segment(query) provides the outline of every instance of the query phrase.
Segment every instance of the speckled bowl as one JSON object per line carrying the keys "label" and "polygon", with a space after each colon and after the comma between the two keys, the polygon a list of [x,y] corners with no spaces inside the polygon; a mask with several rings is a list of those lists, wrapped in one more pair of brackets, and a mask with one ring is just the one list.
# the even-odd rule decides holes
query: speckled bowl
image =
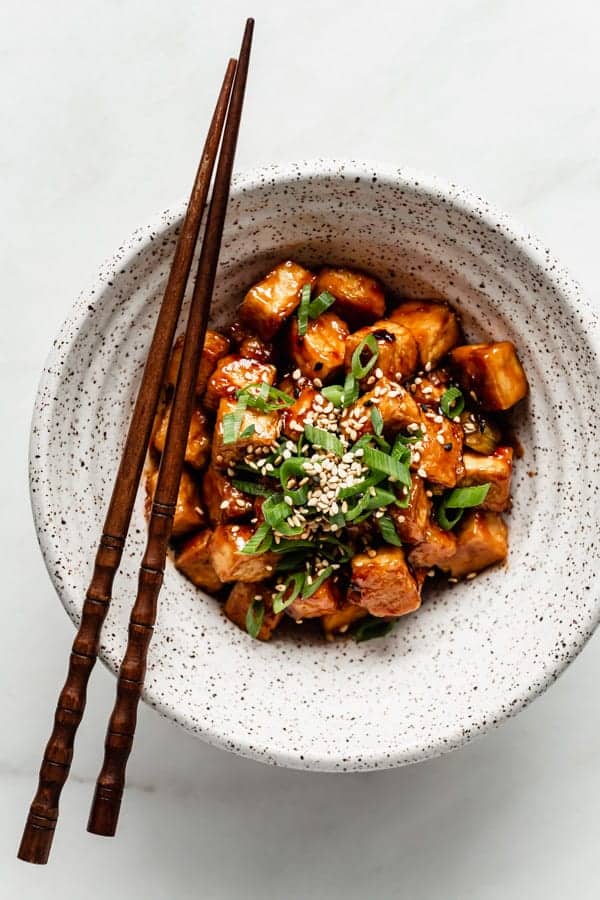
{"label": "speckled bowl", "polygon": [[[414,296],[444,296],[460,309],[468,338],[512,339],[517,345],[531,383],[531,399],[518,411],[516,425],[526,453],[516,466],[508,567],[491,570],[473,581],[431,590],[420,612],[402,619],[389,638],[362,644],[276,638],[268,645],[256,642],[223,618],[217,601],[200,593],[168,564],[150,656],[145,700],[163,714],[210,743],[265,762],[307,769],[342,771],[395,767],[455,748],[516,712],[548,686],[580,650],[596,626],[600,607],[594,580],[598,567],[598,418],[590,414],[599,387],[598,323],[573,281],[545,248],[483,201],[456,187],[405,170],[385,171],[364,164],[318,161],[237,176],[233,188],[214,303],[214,325],[227,321],[247,286],[281,258],[296,257],[308,264],[329,260],[363,267],[379,275],[391,290]],[[67,613],[78,622],[97,540],[182,214],[181,203],[132,235],[100,271],[94,285],[80,296],[55,342],[41,381],[34,415],[31,448],[31,490],[36,527],[47,566]],[[101,657],[115,671],[119,665],[146,532],[140,497],[102,640]]]}

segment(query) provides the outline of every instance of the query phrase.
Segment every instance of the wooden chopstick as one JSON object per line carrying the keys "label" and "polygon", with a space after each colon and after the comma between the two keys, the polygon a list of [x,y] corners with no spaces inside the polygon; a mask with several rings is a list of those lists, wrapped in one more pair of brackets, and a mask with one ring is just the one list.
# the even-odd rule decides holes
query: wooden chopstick
{"label": "wooden chopstick", "polygon": [[67,677],[59,697],[51,736],[46,747],[40,771],[38,787],[30,808],[18,853],[20,860],[45,865],[49,856],[57,820],[60,795],[69,774],[75,737],[85,709],[87,684],[97,657],[101,629],[109,607],[114,577],[119,565],[145,460],[152,427],[186,287],[225,119],[237,62],[229,60],[206,140],[177,244],[170,273],[155,328],[98,549],[93,573],[83,606],[81,622],[71,650]]}
{"label": "wooden chopstick", "polygon": [[158,597],[162,581],[193,405],[197,373],[206,330],[222,237],[247,76],[254,21],[248,18],[245,28],[205,230],[195,285],[190,307],[179,372],[149,522],[147,543],[139,574],[138,592],[130,619],[128,643],[119,673],[116,699],[106,735],[104,760],[97,782],[87,830],[107,837],[115,834],[125,781],[126,766],[134,738],[138,704],[142,692],[148,651],[156,618]]}

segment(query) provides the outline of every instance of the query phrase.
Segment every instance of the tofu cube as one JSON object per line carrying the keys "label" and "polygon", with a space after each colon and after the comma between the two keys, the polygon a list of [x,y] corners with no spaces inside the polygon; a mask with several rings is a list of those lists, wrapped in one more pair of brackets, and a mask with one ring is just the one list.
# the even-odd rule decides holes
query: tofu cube
{"label": "tofu cube", "polygon": [[336,612],[341,600],[341,592],[339,587],[333,578],[328,578],[309,598],[295,600],[286,610],[289,616],[299,622],[305,619],[319,617]]}
{"label": "tofu cube", "polygon": [[207,470],[204,475],[201,488],[203,503],[212,524],[223,524],[240,520],[252,513],[254,506],[253,498],[238,490],[232,483],[230,479],[211,466]]}
{"label": "tofu cube", "polygon": [[221,399],[226,398],[235,399],[237,391],[246,387],[251,384],[266,383],[270,385],[274,383],[277,372],[276,367],[270,364],[260,363],[253,359],[248,359],[233,355],[229,355],[220,360],[208,381],[206,391],[203,402],[206,408],[215,411]]}
{"label": "tofu cube", "polygon": [[212,565],[209,549],[212,532],[208,529],[199,532],[185,542],[175,559],[175,565],[194,585],[211,593],[217,593],[223,586]]}
{"label": "tofu cube", "polygon": [[466,345],[455,348],[450,355],[450,361],[460,386],[486,411],[502,411],[510,408],[528,394],[528,384],[523,368],[517,356],[515,346],[509,340],[495,343]]}
{"label": "tofu cube", "polygon": [[[172,528],[172,537],[179,537],[191,531],[204,527],[206,523],[206,516],[201,505],[197,484],[188,471],[184,468],[180,481]],[[153,498],[158,477],[158,470],[154,469],[148,476],[146,482],[146,513],[150,513]]]}
{"label": "tofu cube", "polygon": [[[346,371],[351,371],[353,354],[363,339],[370,335],[374,337],[377,343],[379,354],[375,366],[366,377],[367,385],[374,376],[375,369],[380,369],[387,378],[399,382],[411,376],[417,368],[417,346],[414,338],[408,329],[390,320],[382,319],[351,334],[346,341],[345,364]],[[371,354],[369,350],[365,348],[365,356],[368,360]]]}
{"label": "tofu cube", "polygon": [[371,409],[376,405],[381,413],[385,434],[391,436],[413,424],[421,425],[422,413],[410,393],[397,383],[384,377],[378,381],[374,388],[360,397],[357,401],[345,410],[342,416],[340,424],[342,429],[352,441],[364,434],[373,433],[373,427],[371,417]]}
{"label": "tofu cube", "polygon": [[366,553],[357,554],[351,561],[351,584],[348,596],[351,602],[364,608],[373,615],[378,617],[401,616],[414,611],[419,608],[421,600],[419,591],[407,564],[402,548],[382,547],[376,551],[376,555],[372,558]]}
{"label": "tofu cube", "polygon": [[325,635],[328,639],[332,639],[335,634],[343,634],[347,632],[352,624],[367,616],[369,612],[365,608],[346,602],[337,610],[328,614],[323,615],[321,620]]}
{"label": "tofu cube", "polygon": [[282,428],[282,432],[292,440],[297,441],[300,435],[303,431],[308,417],[314,416],[315,410],[315,399],[320,395],[313,387],[304,387],[293,405],[284,410],[281,414]]}
{"label": "tofu cube", "polygon": [[437,485],[450,488],[456,486],[464,471],[462,456],[463,430],[461,425],[442,416],[442,423],[438,423],[433,420],[434,413],[429,413],[422,417],[421,429],[424,435],[422,441],[418,443],[420,457],[414,457],[410,467],[415,470],[423,477]]}
{"label": "tofu cube", "polygon": [[294,317],[290,322],[288,337],[288,352],[294,366],[299,368],[304,376],[311,379],[318,378],[324,382],[335,378],[343,369],[346,346],[349,331],[345,322],[332,312],[325,312],[313,320],[309,319],[306,334],[302,337],[298,335],[298,320]]}
{"label": "tofu cube", "polygon": [[445,369],[437,369],[428,374],[427,376],[419,375],[415,377],[408,387],[415,401],[420,405],[437,409],[445,392],[449,388],[450,380],[448,374]]}
{"label": "tofu cube", "polygon": [[424,367],[429,363],[433,367],[460,341],[460,329],[456,316],[447,304],[429,300],[412,300],[403,303],[390,314],[391,319],[409,329],[415,338],[418,347],[421,363]]}
{"label": "tofu cube", "polygon": [[[229,352],[230,344],[229,340],[222,335],[212,330],[207,330],[199,367],[196,385],[196,393],[199,397],[204,393],[209,377],[212,373],[218,361]],[[183,348],[184,336],[182,335],[175,342],[167,372],[166,383],[170,388],[175,386],[179,370]]]}
{"label": "tofu cube", "polygon": [[413,473],[409,497],[409,502],[407,508],[401,508],[394,505],[389,506],[389,513],[394,522],[398,535],[404,543],[415,544],[424,540],[430,517],[432,503],[427,494],[424,480],[417,475]]}
{"label": "tofu cube", "polygon": [[500,515],[491,511],[477,510],[466,514],[460,522],[456,532],[457,541],[455,555],[439,567],[451,576],[457,578],[480,571],[505,559],[508,553],[507,528]]}
{"label": "tofu cube", "polygon": [[336,297],[336,302],[332,308],[354,327],[358,327],[383,317],[385,310],[385,298],[381,284],[376,280],[362,273],[343,268],[324,268],[318,274],[316,284],[316,294],[326,291]]}
{"label": "tofu cube", "polygon": [[[223,422],[226,415],[234,411],[237,407],[236,401],[222,399],[219,404],[213,437],[211,462],[214,467],[222,469],[227,467],[248,452],[250,448],[257,448],[270,447],[279,437],[281,423],[279,414],[275,412],[264,413],[254,409],[245,409],[238,435],[234,442],[225,444],[223,440]],[[255,427],[253,433],[246,437],[241,436],[251,426]]]}
{"label": "tofu cube", "polygon": [[242,552],[246,544],[256,531],[253,525],[219,525],[214,530],[209,547],[210,556],[213,567],[219,579],[223,582],[239,581],[251,583],[256,582],[272,577],[277,555],[269,551],[260,555],[247,555]]}
{"label": "tofu cube", "polygon": [[239,582],[232,587],[224,606],[224,612],[227,617],[242,630],[246,632],[246,618],[248,610],[256,597],[261,597],[265,606],[264,616],[260,631],[257,636],[259,640],[268,641],[281,620],[283,613],[275,614],[272,609],[271,592],[265,585],[257,584],[246,584]]}
{"label": "tofu cube", "polygon": [[[185,462],[197,470],[205,467],[210,455],[210,435],[206,416],[199,407],[194,407],[192,414],[185,452]],[[171,409],[167,407],[158,415],[153,435],[153,446],[161,454],[164,449]]]}
{"label": "tofu cube", "polygon": [[458,483],[460,487],[490,483],[490,488],[481,508],[499,512],[506,510],[510,505],[510,491],[513,461],[513,451],[511,447],[500,447],[491,455],[485,456],[475,453],[466,452],[463,454],[464,474]]}
{"label": "tofu cube", "polygon": [[443,530],[435,522],[429,522],[423,541],[418,544],[410,551],[408,559],[413,568],[429,569],[434,566],[443,566],[455,554],[457,541],[455,536],[452,532]]}
{"label": "tofu cube", "polygon": [[240,343],[238,352],[240,357],[254,360],[261,363],[271,363],[273,356],[273,348],[271,343],[263,341],[261,338],[253,334],[248,334]]}
{"label": "tofu cube", "polygon": [[300,301],[300,293],[305,284],[313,285],[314,279],[312,273],[292,261],[287,261],[277,266],[261,281],[250,288],[241,305],[239,313],[242,324],[256,332],[263,341],[269,341],[273,338],[287,318],[294,312]]}

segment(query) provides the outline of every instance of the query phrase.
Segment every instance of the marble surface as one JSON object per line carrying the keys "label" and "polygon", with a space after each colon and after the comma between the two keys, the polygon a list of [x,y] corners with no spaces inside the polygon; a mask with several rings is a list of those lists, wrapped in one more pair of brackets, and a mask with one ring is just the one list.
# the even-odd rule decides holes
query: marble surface
{"label": "marble surface", "polygon": [[320,775],[272,769],[209,748],[142,707],[118,839],[111,841],[86,835],[85,824],[115,682],[101,666],[95,673],[50,867],[32,869],[14,858],[73,632],[44,571],[29,512],[26,467],[29,420],[37,381],[50,342],[74,297],[125,234],[187,191],[224,59],[236,47],[245,14],[257,17],[254,59],[237,168],[320,155],[376,158],[436,173],[478,191],[540,235],[596,299],[598,294],[596,205],[600,187],[597,35],[600,11],[591,1],[567,3],[550,0],[403,4],[306,0],[302,7],[285,2],[203,6],[195,3],[6,0],[1,12],[0,187],[3,209],[1,370],[3,424],[0,541],[5,582],[1,674],[4,716],[0,746],[0,898],[33,900],[56,894],[66,897],[193,898],[396,898],[463,900],[597,898],[597,812],[600,800],[600,717],[596,693],[600,670],[597,636],[557,684],[520,717],[455,754],[403,770],[350,776]]}

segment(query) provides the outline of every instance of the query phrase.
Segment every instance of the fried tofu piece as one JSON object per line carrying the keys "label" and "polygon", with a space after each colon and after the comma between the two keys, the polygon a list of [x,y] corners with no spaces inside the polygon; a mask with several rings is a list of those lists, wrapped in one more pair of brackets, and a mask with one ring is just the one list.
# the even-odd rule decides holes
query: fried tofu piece
{"label": "fried tofu piece", "polygon": [[450,380],[448,374],[445,369],[438,369],[433,371],[426,376],[418,375],[408,387],[413,397],[417,403],[422,406],[435,408],[439,407],[440,402],[445,392],[449,388]]}
{"label": "fried tofu piece", "polygon": [[381,284],[376,280],[362,273],[344,268],[323,268],[317,276],[316,287],[317,294],[326,291],[336,297],[336,302],[332,308],[354,327],[358,327],[383,317],[385,310],[385,298]]}
{"label": "fried tofu piece", "polygon": [[513,449],[509,447],[498,447],[493,454],[485,456],[475,453],[465,452],[463,455],[464,473],[458,483],[459,487],[490,483],[490,488],[481,508],[499,512],[506,510],[510,504],[510,490],[513,461]]}
{"label": "fried tofu piece", "polygon": [[[346,371],[351,371],[353,354],[363,339],[370,335],[375,338],[378,348],[378,356],[375,366],[366,377],[368,384],[368,379],[373,377],[376,369],[380,369],[385,377],[400,383],[414,373],[417,367],[417,346],[414,338],[410,331],[403,326],[387,319],[382,319],[351,334],[346,341],[345,365]],[[368,359],[371,354],[367,349],[364,353]]]}
{"label": "fried tofu piece", "polygon": [[460,522],[456,532],[456,554],[440,567],[451,576],[457,578],[480,571],[505,559],[508,553],[507,528],[500,515],[491,511],[477,510],[466,514]]}
{"label": "fried tofu piece", "polygon": [[239,313],[241,322],[258,334],[263,341],[271,341],[284,322],[294,311],[299,304],[301,291],[304,285],[311,285],[315,282],[313,274],[293,261],[286,261],[275,268],[261,281],[254,285],[247,293],[240,307]]}
{"label": "fried tofu piece", "polygon": [[413,424],[421,425],[422,413],[410,393],[397,383],[386,378],[381,378],[373,389],[366,393],[345,410],[341,419],[341,429],[353,440],[365,434],[374,432],[370,413],[373,406],[377,406],[383,419],[383,427],[386,435],[391,436]]}
{"label": "fried tofu piece", "polygon": [[430,521],[427,526],[423,540],[412,549],[408,556],[409,563],[415,568],[429,569],[434,566],[442,566],[455,554],[457,541],[455,535],[450,531],[443,530],[434,522]]}
{"label": "fried tofu piece", "polygon": [[[172,537],[179,537],[206,525],[206,516],[201,504],[198,489],[196,483],[187,470],[184,469],[180,481],[172,528]],[[158,477],[158,470],[154,470],[148,476],[146,482],[146,513],[150,513],[154,493]]]}
{"label": "fried tofu piece", "polygon": [[232,483],[230,479],[211,466],[207,470],[204,475],[201,488],[203,503],[212,524],[221,524],[237,521],[252,513],[254,507],[253,498],[238,490]]}
{"label": "fried tofu piece", "polygon": [[290,322],[288,337],[288,351],[294,366],[298,367],[304,376],[311,379],[318,378],[323,381],[332,379],[343,370],[346,343],[349,333],[346,323],[333,312],[324,312],[314,320],[308,319],[306,334],[301,338],[298,334],[298,320],[294,317]]}
{"label": "fried tofu piece", "polygon": [[326,636],[329,640],[336,634],[343,634],[347,632],[350,626],[368,615],[367,609],[347,602],[334,612],[323,615],[321,621]]}
{"label": "fried tofu piece", "polygon": [[274,567],[277,560],[277,555],[269,551],[260,555],[249,555],[243,553],[243,549],[255,532],[255,527],[251,525],[219,525],[214,530],[209,547],[209,551],[212,564],[217,575],[222,582],[239,581],[253,583],[272,577]]}
{"label": "fried tofu piece", "polygon": [[500,411],[509,409],[528,393],[528,382],[522,366],[517,356],[514,344],[508,341],[496,342],[497,343],[465,345],[455,348],[450,354],[450,361],[460,386],[486,411]]}
{"label": "fried tofu piece", "polygon": [[411,479],[411,486],[409,494],[409,502],[407,508],[400,508],[392,504],[389,508],[389,513],[394,523],[398,535],[404,543],[415,544],[424,540],[430,517],[432,503],[427,494],[424,480],[414,473]]}
{"label": "fried tofu piece", "polygon": [[373,558],[366,553],[355,555],[351,561],[352,580],[348,597],[350,601],[364,608],[373,615],[378,617],[401,616],[414,611],[419,608],[421,600],[419,591],[407,564],[402,548],[386,547],[378,548]]}
{"label": "fried tofu piece", "polygon": [[390,314],[391,319],[409,329],[415,338],[418,347],[421,363],[424,367],[429,363],[433,368],[459,341],[461,336],[458,322],[456,316],[447,304],[429,300],[411,300],[403,303]]}
{"label": "fried tofu piece", "polygon": [[[203,469],[207,462],[210,454],[210,435],[206,416],[200,408],[194,407],[192,414],[185,452],[185,462],[197,469]],[[167,407],[158,416],[153,435],[153,446],[161,454],[164,449],[171,408]]]}
{"label": "fried tofu piece", "polygon": [[313,595],[305,599],[297,598],[285,611],[298,622],[306,619],[319,617],[336,612],[341,601],[341,592],[339,587],[333,578],[328,578],[314,593]]}
{"label": "fried tofu piece", "polygon": [[[208,380],[219,360],[229,352],[230,344],[229,340],[222,335],[209,329],[206,333],[204,346],[202,352],[196,384],[196,393],[199,397],[204,393]],[[166,383],[170,388],[175,386],[182,355],[184,336],[178,338],[173,347],[172,353],[167,372]]]}
{"label": "fried tofu piece", "polygon": [[208,381],[203,402],[207,409],[216,410],[222,398],[235,398],[237,392],[251,384],[266,383],[270,385],[274,383],[277,373],[276,367],[271,364],[260,363],[253,359],[242,358],[238,356],[230,355],[220,360]]}
{"label": "fried tofu piece", "polygon": [[211,593],[219,591],[223,586],[212,565],[209,549],[212,533],[209,528],[197,533],[184,544],[175,559],[175,565],[194,585]]}
{"label": "fried tofu piece", "polygon": [[273,352],[272,344],[264,341],[256,335],[248,334],[241,342],[239,346],[239,357],[247,359],[252,359],[261,363],[268,363],[272,362]]}
{"label": "fried tofu piece", "polygon": [[257,636],[259,640],[266,641],[270,639],[275,629],[282,619],[283,613],[275,614],[272,607],[272,593],[265,585],[257,584],[246,584],[239,582],[232,587],[224,606],[224,612],[227,617],[242,630],[246,632],[246,617],[249,609],[255,598],[261,597],[265,607],[261,628]]}
{"label": "fried tofu piece", "polygon": [[[223,438],[223,424],[225,416],[237,409],[236,401],[224,399],[219,403],[213,436],[211,456],[212,465],[221,469],[226,468],[233,462],[243,456],[252,448],[256,449],[269,447],[278,439],[281,424],[279,415],[276,411],[266,413],[250,408],[245,410],[236,440],[231,443],[225,444]],[[249,430],[253,426],[253,432],[245,437],[241,436]]]}
{"label": "fried tofu piece", "polygon": [[435,484],[445,487],[454,487],[462,476],[464,471],[462,455],[463,431],[462,426],[443,417],[440,423],[434,422],[431,416],[423,415],[421,429],[423,433],[422,448],[418,457],[413,456],[411,467],[422,476]]}
{"label": "fried tofu piece", "polygon": [[305,387],[301,391],[294,404],[286,409],[281,413],[282,433],[292,440],[297,441],[304,428],[308,416],[315,413],[315,400],[320,394],[312,387]]}

